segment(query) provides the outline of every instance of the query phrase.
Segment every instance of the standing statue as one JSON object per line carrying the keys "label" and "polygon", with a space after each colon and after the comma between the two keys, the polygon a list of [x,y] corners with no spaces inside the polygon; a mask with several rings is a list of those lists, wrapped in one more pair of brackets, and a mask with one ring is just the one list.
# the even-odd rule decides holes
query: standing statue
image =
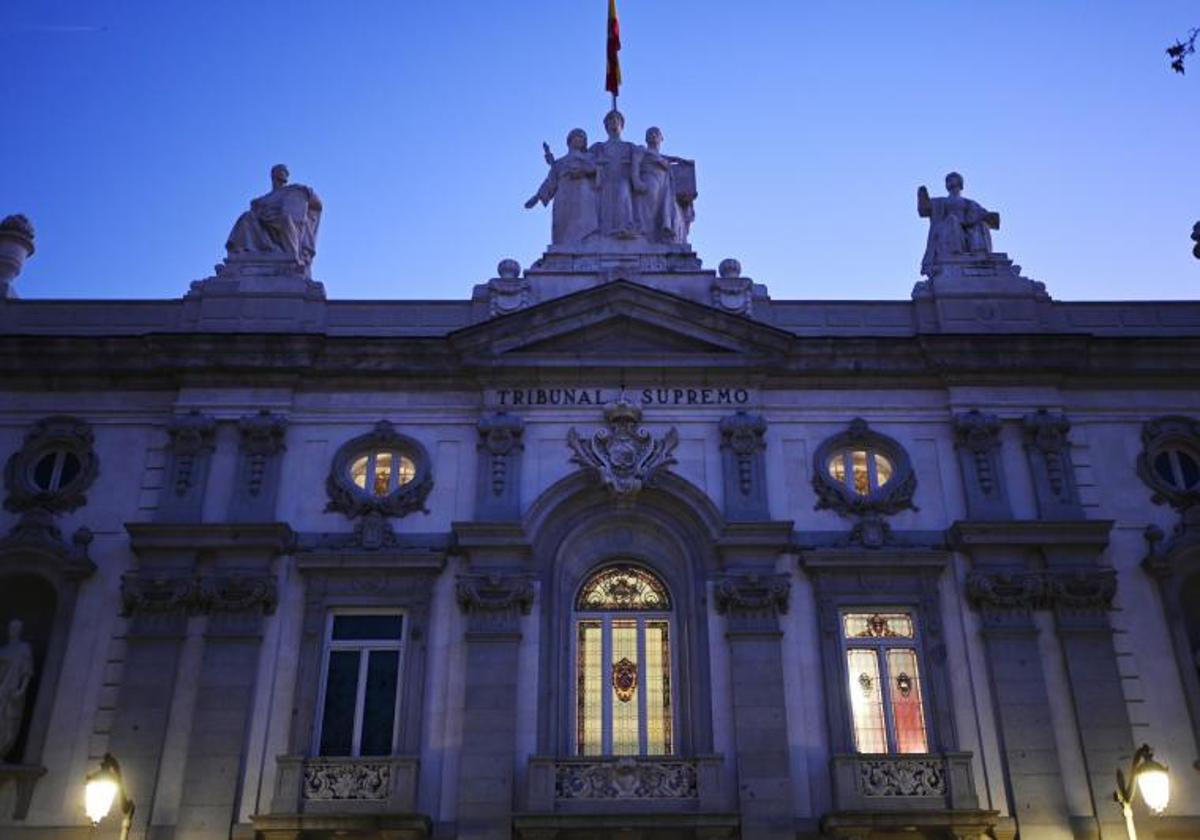
{"label": "standing statue", "polygon": [[14,747],[19,735],[23,719],[27,690],[34,672],[33,652],[29,644],[20,639],[23,625],[19,619],[12,619],[8,625],[8,642],[0,648],[0,763]]}
{"label": "standing statue", "polygon": [[597,168],[597,185],[599,193],[599,227],[601,234],[622,239],[636,238],[640,233],[633,197],[633,170],[634,144],[620,139],[625,122],[623,115],[618,110],[612,110],[604,117],[604,126],[608,135],[605,141],[594,144],[588,152],[594,157]]}
{"label": "standing statue", "polygon": [[645,132],[646,146],[637,148],[634,153],[632,170],[633,188],[636,195],[636,208],[642,231],[648,240],[655,242],[677,243],[686,241],[687,221],[684,217],[684,208],[677,203],[673,164],[687,164],[691,162],[660,153],[664,135],[658,127],[651,127]]}
{"label": "standing statue", "polygon": [[322,207],[321,201],[311,187],[288,183],[289,171],[284,164],[276,164],[271,170],[272,191],[252,200],[249,210],[239,217],[228,238],[226,246],[230,258],[241,254],[256,255],[282,255],[293,258],[307,268],[315,255],[315,245]]}
{"label": "standing statue", "polygon": [[544,156],[551,169],[537,192],[524,205],[527,209],[532,208],[540,201],[544,206],[553,200],[552,219],[552,244],[580,243],[598,229],[597,194],[595,179],[597,168],[594,156],[587,151],[587,135],[583,129],[575,128],[567,136],[567,153],[556,161],[547,144],[543,143]]}
{"label": "standing statue", "polygon": [[931,220],[925,253],[922,261],[921,274],[931,277],[937,274],[941,263],[948,258],[977,255],[987,255],[992,253],[990,230],[1000,229],[1000,218],[998,213],[988,211],[977,203],[960,195],[964,185],[963,177],[958,172],[950,172],[945,179],[947,197],[931,199],[925,185],[918,188],[918,215]]}

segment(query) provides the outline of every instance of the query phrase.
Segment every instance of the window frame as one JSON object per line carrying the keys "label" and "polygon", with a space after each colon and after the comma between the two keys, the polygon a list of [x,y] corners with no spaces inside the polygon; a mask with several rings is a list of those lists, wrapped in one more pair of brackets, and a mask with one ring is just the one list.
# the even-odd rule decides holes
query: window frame
{"label": "window frame", "polygon": [[[312,756],[362,758],[361,747],[368,665],[371,650],[394,650],[398,651],[397,678],[393,701],[393,723],[391,743],[385,757],[395,755],[401,738],[402,710],[409,636],[411,632],[411,616],[404,608],[360,606],[331,608],[327,611],[322,639],[320,668],[312,737],[311,752]],[[356,691],[351,748],[349,756],[335,755],[325,756],[321,751],[328,677],[331,655],[335,651],[360,651]],[[402,616],[400,639],[370,639],[336,640],[332,639],[335,617],[348,615]],[[385,756],[366,756],[372,758]]]}
{"label": "window frame", "polygon": [[[579,757],[646,757],[680,755],[680,729],[678,693],[679,679],[679,644],[675,611],[675,600],[665,579],[653,569],[642,563],[623,559],[609,561],[593,568],[584,575],[572,595],[569,626],[571,642],[568,660],[570,678],[569,695],[570,754]],[[612,752],[614,704],[609,673],[613,663],[612,624],[613,620],[634,620],[637,624],[637,647],[639,671],[638,710],[638,752],[630,754]],[[606,571],[630,566],[654,578],[667,596],[667,610],[618,609],[600,610],[583,610],[578,608],[578,599],[591,581]],[[579,683],[579,626],[585,620],[601,623],[601,752],[597,754],[584,753],[579,742],[580,708]],[[667,699],[670,711],[669,752],[649,753],[648,700],[645,687],[646,625],[650,622],[664,622],[667,629],[667,649],[669,653]]]}
{"label": "window frame", "polygon": [[[851,650],[871,650],[875,655],[880,678],[885,732],[886,752],[872,753],[858,750],[853,698],[848,695],[846,705],[851,743],[858,755],[930,755],[933,730],[929,706],[927,677],[929,673],[923,652],[922,630],[919,611],[911,606],[874,604],[866,605],[843,604],[837,610],[840,659],[843,675],[842,685],[847,692],[853,692],[848,655]],[[921,753],[901,752],[892,699],[892,676],[887,661],[887,650],[912,650],[917,666],[917,684],[925,743],[925,751]],[[848,638],[845,631],[845,620],[848,615],[873,615],[886,613],[906,615],[912,624],[914,634],[910,637],[876,637]]]}

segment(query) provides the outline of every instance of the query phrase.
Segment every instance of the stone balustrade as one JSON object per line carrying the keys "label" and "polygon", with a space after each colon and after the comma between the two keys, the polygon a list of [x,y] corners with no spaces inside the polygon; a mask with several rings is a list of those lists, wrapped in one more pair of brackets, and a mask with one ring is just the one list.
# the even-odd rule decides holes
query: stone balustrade
{"label": "stone balustrade", "polygon": [[832,758],[836,807],[840,810],[958,810],[979,808],[972,770],[971,753],[902,754],[879,754],[836,755]]}
{"label": "stone balustrade", "polygon": [[397,814],[414,813],[416,806],[416,789],[418,774],[418,759],[414,756],[346,757],[311,757],[287,755],[277,757],[278,770],[275,797],[272,808],[273,813],[374,812]]}
{"label": "stone balustrade", "polygon": [[723,758],[719,754],[686,758],[668,756],[586,757],[531,757],[529,765],[528,790],[528,810],[532,813],[564,811],[655,810],[710,812],[724,810],[727,798],[722,777]]}

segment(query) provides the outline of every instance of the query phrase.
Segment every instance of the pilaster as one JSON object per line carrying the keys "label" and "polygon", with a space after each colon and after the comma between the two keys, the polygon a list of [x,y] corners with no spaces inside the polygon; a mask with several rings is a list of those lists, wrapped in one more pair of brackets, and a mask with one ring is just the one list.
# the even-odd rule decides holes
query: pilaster
{"label": "pilaster", "polygon": [[215,420],[194,410],[186,414],[173,418],[167,429],[169,437],[166,482],[160,499],[156,517],[159,522],[200,522],[211,460],[215,445]]}
{"label": "pilaster", "polygon": [[1012,515],[999,441],[1000,421],[996,416],[974,410],[954,416],[955,448],[961,473],[969,518],[973,520],[1009,520]]}
{"label": "pilaster", "polygon": [[524,422],[520,417],[501,411],[483,416],[478,424],[479,440],[477,446],[476,519],[480,521],[506,521],[520,519],[520,489]]}
{"label": "pilaster", "polygon": [[1040,519],[1052,521],[1082,519],[1084,515],[1075,478],[1068,435],[1070,423],[1064,414],[1052,414],[1043,409],[1025,416],[1023,423],[1025,449],[1034,485]]}
{"label": "pilaster", "polygon": [[785,574],[761,574],[749,572],[729,575],[715,583],[714,596],[718,612],[726,616],[730,658],[739,803],[742,821],[742,838],[794,838],[792,783],[788,740],[779,615],[787,613],[791,578]]}
{"label": "pilaster", "polygon": [[277,496],[287,420],[262,409],[257,415],[245,416],[239,421],[240,443],[233,491],[231,495],[228,520],[232,522],[272,522],[275,518],[275,502]]}
{"label": "pilaster", "polygon": [[521,637],[519,617],[530,612],[535,594],[532,577],[526,574],[474,573],[459,576],[456,588],[457,601],[467,617],[465,695],[458,789],[458,837],[467,840],[509,840],[514,804],[518,676],[518,648]]}

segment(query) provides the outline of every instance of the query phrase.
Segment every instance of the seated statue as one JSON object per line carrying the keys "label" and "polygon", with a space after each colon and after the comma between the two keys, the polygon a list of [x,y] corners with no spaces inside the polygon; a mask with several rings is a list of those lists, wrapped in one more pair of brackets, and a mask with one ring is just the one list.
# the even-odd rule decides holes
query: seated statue
{"label": "seated statue", "polygon": [[963,177],[957,171],[946,175],[945,183],[948,196],[931,199],[925,185],[918,188],[918,215],[930,219],[930,227],[921,269],[923,275],[933,277],[947,258],[992,254],[990,230],[1000,229],[1000,218],[998,213],[988,211],[977,203],[960,195],[964,185]]}
{"label": "seated statue", "polygon": [[526,209],[533,208],[539,201],[544,205],[553,200],[552,219],[552,244],[580,243],[598,230],[598,198],[595,180],[597,169],[594,157],[588,152],[587,135],[581,128],[575,128],[567,136],[567,154],[555,160],[548,144],[543,143],[544,156],[551,169],[537,191],[525,204]]}
{"label": "seated statue", "polygon": [[322,205],[316,193],[308,186],[288,183],[289,171],[285,165],[278,164],[271,168],[272,191],[251,201],[250,209],[239,217],[228,238],[226,246],[229,257],[235,258],[241,255],[281,255],[294,259],[306,268],[310,266],[315,253],[315,245]]}

